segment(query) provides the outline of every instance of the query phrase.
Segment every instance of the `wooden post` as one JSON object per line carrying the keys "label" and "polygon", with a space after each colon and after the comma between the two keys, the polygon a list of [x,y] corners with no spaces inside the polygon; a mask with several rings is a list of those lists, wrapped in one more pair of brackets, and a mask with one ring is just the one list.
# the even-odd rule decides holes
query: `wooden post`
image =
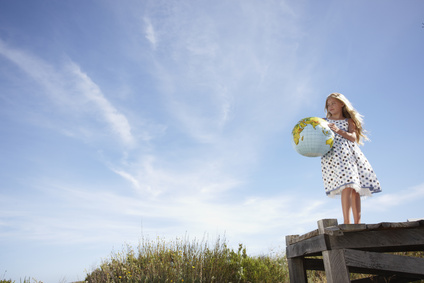
{"label": "wooden post", "polygon": [[348,268],[346,265],[345,257],[343,248],[336,250],[328,250],[322,252],[325,270],[327,281],[327,283],[346,283],[350,282],[350,277]]}
{"label": "wooden post", "polygon": [[307,276],[306,271],[302,257],[298,257],[294,258],[289,258],[288,261],[290,283],[307,283]]}
{"label": "wooden post", "polygon": [[319,235],[320,234],[325,234],[325,228],[333,226],[337,226],[338,224],[337,219],[322,219],[317,222],[318,226]]}
{"label": "wooden post", "polygon": [[[336,250],[327,250],[322,252],[326,276],[328,283],[345,283],[350,282],[349,270],[346,265],[345,257],[343,249],[338,249]],[[318,228],[319,234],[325,234],[325,228],[338,225],[337,219],[323,219],[318,221]]]}
{"label": "wooden post", "polygon": [[[303,258],[302,256],[298,257],[292,257],[287,255],[290,253],[287,249],[286,252],[288,263],[289,271],[290,283],[307,283],[307,276]],[[298,238],[299,235],[288,235],[290,236],[286,236],[286,243],[287,247],[288,247],[293,240],[294,239]]]}

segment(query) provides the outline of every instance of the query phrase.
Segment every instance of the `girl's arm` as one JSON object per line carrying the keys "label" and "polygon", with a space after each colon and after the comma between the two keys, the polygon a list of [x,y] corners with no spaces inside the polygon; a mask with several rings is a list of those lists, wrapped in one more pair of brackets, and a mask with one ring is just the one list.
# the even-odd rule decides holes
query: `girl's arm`
{"label": "girl's arm", "polygon": [[356,126],[352,119],[349,118],[348,123],[348,130],[347,132],[343,130],[342,130],[333,124],[329,124],[330,129],[334,130],[333,131],[341,136],[346,139],[352,142],[356,142]]}

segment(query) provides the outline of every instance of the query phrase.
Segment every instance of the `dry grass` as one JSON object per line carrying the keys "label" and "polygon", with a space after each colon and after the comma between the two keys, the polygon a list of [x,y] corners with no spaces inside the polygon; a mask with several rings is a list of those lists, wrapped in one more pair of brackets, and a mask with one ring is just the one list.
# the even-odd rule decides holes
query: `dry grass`
{"label": "dry grass", "polygon": [[143,239],[136,252],[132,247],[128,246],[121,252],[112,254],[110,259],[106,260],[96,269],[86,276],[86,281],[93,282],[288,282],[288,270],[285,255],[262,256],[252,257],[246,254],[246,249],[240,244],[237,251],[228,247],[225,241],[219,239],[211,248],[206,241],[190,241],[186,239],[178,239],[172,242],[167,242],[161,239],[150,241]]}
{"label": "dry grass", "polygon": [[[184,239],[168,242],[159,238],[154,241],[142,240],[136,251],[128,245],[122,252],[114,253],[96,269],[86,276],[86,282],[202,282],[240,282],[244,283],[269,282],[289,282],[289,276],[287,260],[283,251],[279,254],[256,256],[248,256],[245,248],[241,243],[237,251],[228,247],[225,241],[219,239],[211,248],[205,240],[200,241]],[[326,282],[325,272],[319,271],[307,271],[308,281],[318,283]],[[424,257],[424,252],[396,253],[398,254],[419,257]],[[351,274],[351,279],[365,278],[369,275]]]}

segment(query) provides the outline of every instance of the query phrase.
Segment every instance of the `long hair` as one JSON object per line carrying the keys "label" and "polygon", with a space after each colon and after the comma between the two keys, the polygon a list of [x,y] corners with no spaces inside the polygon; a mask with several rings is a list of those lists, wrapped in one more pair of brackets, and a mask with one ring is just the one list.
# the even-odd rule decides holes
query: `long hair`
{"label": "long hair", "polygon": [[359,144],[363,144],[363,139],[364,141],[368,140],[368,136],[367,138],[366,133],[362,126],[363,122],[363,116],[355,110],[351,103],[350,102],[343,94],[337,93],[331,93],[327,98],[325,104],[326,117],[329,118],[332,116],[330,112],[328,112],[327,106],[327,102],[329,98],[333,98],[338,100],[344,104],[343,108],[342,109],[342,113],[345,118],[351,118],[354,123],[356,127],[355,131],[356,135],[356,142]]}

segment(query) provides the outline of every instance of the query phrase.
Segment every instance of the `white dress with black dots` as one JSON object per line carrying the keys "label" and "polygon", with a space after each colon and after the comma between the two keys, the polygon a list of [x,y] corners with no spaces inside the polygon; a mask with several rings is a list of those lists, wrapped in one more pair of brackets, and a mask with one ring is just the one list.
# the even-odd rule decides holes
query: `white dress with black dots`
{"label": "white dress with black dots", "polygon": [[[342,190],[349,187],[354,189],[362,196],[370,196],[374,193],[381,192],[380,184],[370,164],[359,147],[355,142],[352,142],[335,133],[335,136],[333,146],[331,150],[321,158],[322,175],[326,194],[330,197],[333,197],[341,194]],[[334,120],[326,119],[329,123],[333,123],[342,130],[348,131],[348,119],[342,120]]]}

